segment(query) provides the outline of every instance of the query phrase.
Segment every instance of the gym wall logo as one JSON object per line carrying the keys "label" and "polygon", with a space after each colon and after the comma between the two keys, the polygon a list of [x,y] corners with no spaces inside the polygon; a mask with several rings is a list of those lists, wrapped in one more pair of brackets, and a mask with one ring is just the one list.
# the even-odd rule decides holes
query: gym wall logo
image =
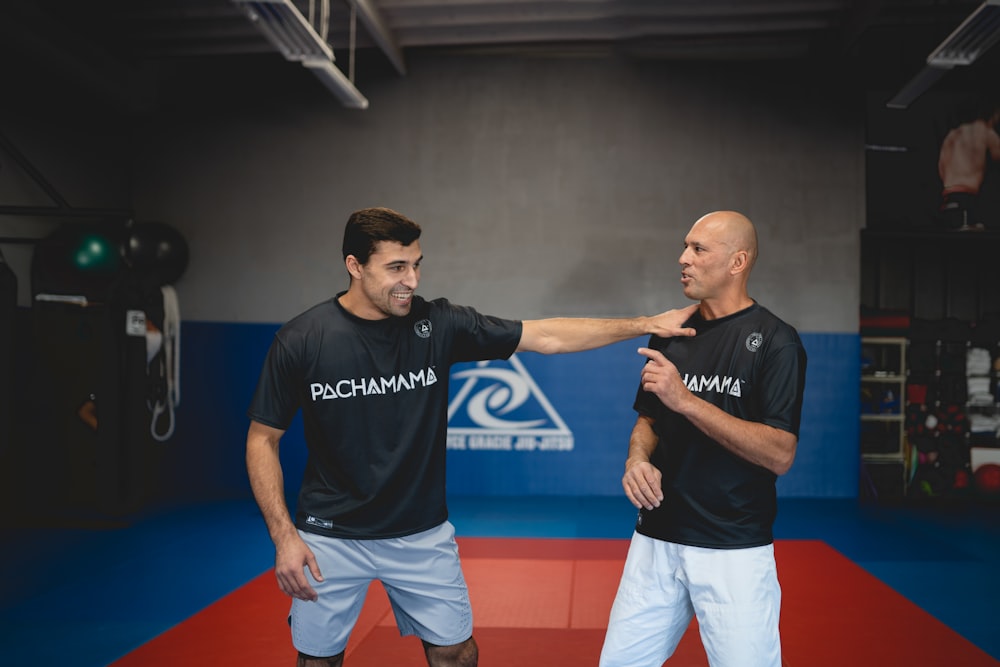
{"label": "gym wall logo", "polygon": [[457,450],[529,451],[573,451],[575,437],[517,357],[513,354],[508,361],[479,361],[473,367],[454,371],[451,376],[453,386],[458,388],[448,407],[448,425],[447,448]]}

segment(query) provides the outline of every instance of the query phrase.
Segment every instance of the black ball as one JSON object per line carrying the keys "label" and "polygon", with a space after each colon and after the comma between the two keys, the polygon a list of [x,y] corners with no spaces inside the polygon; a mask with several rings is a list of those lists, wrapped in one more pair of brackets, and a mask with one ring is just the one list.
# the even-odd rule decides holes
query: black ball
{"label": "black ball", "polygon": [[124,247],[124,257],[127,264],[132,270],[149,277],[159,285],[171,284],[177,281],[186,269],[189,258],[189,251],[186,241],[178,231],[165,223],[155,222],[146,222],[132,224],[127,232],[127,237]]}

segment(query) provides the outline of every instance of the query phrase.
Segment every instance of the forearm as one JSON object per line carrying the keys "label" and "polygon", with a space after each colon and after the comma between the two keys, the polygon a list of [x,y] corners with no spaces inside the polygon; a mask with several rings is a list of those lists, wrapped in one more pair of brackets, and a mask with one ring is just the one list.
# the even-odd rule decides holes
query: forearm
{"label": "forearm", "polygon": [[277,443],[257,435],[250,434],[247,441],[246,462],[252,491],[265,522],[272,540],[277,545],[291,535],[297,535],[297,531],[291,519],[284,495],[283,474],[278,453]]}
{"label": "forearm", "polygon": [[593,349],[647,334],[650,330],[650,318],[645,317],[614,319],[588,318],[553,318],[524,321],[521,341],[516,351],[530,351],[548,354],[575,352]]}
{"label": "forearm", "polygon": [[683,326],[698,308],[697,303],[683,308],[670,310],[651,317],[617,318],[552,318],[537,320],[527,320],[522,323],[522,336],[516,351],[531,351],[546,354],[566,353],[593,349],[644,335],[655,335],[663,337],[682,336],[694,336],[695,329]]}
{"label": "forearm", "polygon": [[640,415],[632,431],[629,442],[628,454],[625,464],[626,470],[636,463],[649,463],[659,440],[652,428],[653,420],[648,417]]}
{"label": "forearm", "polygon": [[794,459],[797,445],[797,437],[792,433],[761,423],[744,420],[729,414],[712,404],[693,394],[689,394],[681,403],[677,411],[687,418],[694,426],[725,448],[750,462],[765,468],[778,475],[783,475],[789,470]]}

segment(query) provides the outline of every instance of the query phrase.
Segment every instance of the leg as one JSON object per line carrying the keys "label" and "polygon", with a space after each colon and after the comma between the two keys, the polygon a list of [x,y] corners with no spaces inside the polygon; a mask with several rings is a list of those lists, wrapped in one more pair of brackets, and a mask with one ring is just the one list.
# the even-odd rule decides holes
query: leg
{"label": "leg", "polygon": [[478,646],[471,636],[468,640],[459,644],[450,646],[437,646],[424,641],[423,644],[429,667],[476,667],[478,663]]}
{"label": "leg", "polygon": [[779,624],[781,594],[773,553],[773,544],[760,547],[726,550],[685,547],[683,551],[684,569],[688,579],[693,603],[699,623],[702,641],[711,667],[782,667]]}
{"label": "leg", "polygon": [[340,667],[343,663],[344,653],[342,652],[335,656],[324,658],[310,656],[299,652],[296,667]]}
{"label": "leg", "polygon": [[303,667],[339,666],[343,661],[343,655],[351,632],[361,611],[369,585],[374,575],[366,550],[369,546],[363,542],[338,539],[300,532],[317,559],[324,581],[316,582],[307,568],[304,573],[319,595],[314,603],[293,598],[289,618],[293,645],[299,652],[299,665]]}
{"label": "leg", "polygon": [[974,212],[976,207],[977,193],[958,191],[953,191],[943,195],[943,199],[937,219],[946,229],[955,230],[971,230],[982,229],[983,225],[975,220]]}
{"label": "leg", "polygon": [[424,644],[427,660],[432,667],[443,666],[468,667],[476,665],[478,654],[476,643],[472,638],[473,622],[468,590],[461,567],[453,526],[447,521],[435,528],[413,535],[380,542],[373,554],[380,578],[388,596],[401,635],[416,635]]}
{"label": "leg", "polygon": [[660,667],[675,651],[693,616],[693,611],[684,581],[674,576],[678,569],[676,558],[677,545],[654,539],[635,533],[632,538],[618,591],[610,614],[609,623],[600,659],[600,667]]}

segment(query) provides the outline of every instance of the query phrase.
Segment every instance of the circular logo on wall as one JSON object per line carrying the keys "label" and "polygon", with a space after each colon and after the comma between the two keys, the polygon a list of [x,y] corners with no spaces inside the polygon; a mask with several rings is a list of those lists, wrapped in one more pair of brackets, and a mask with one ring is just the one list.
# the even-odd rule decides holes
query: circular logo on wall
{"label": "circular logo on wall", "polygon": [[745,343],[747,349],[752,352],[756,352],[760,347],[763,341],[763,336],[758,332],[754,332],[749,335],[746,340]]}
{"label": "circular logo on wall", "polygon": [[432,327],[430,320],[424,319],[414,323],[414,330],[417,335],[422,338],[427,338],[431,335]]}

